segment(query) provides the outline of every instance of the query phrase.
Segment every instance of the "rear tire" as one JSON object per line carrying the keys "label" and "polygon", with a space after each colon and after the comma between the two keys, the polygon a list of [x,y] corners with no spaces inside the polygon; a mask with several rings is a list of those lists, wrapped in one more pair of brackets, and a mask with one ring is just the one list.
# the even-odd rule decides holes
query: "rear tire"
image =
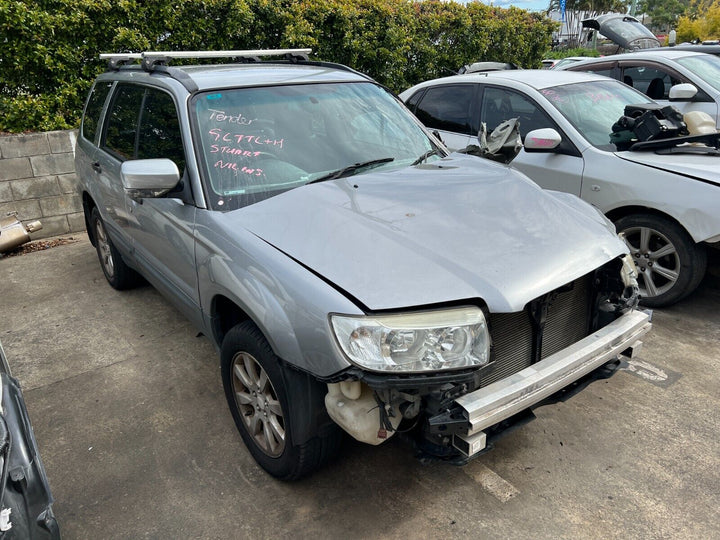
{"label": "rear tire", "polygon": [[[319,409],[322,405],[314,398],[319,392],[297,390],[320,384],[303,374],[283,366],[258,328],[251,321],[245,321],[232,328],[224,338],[221,349],[221,371],[226,398],[234,420],[242,438],[257,463],[271,475],[282,480],[294,480],[304,477],[321,466],[338,452],[342,436],[340,429],[333,424],[320,432],[311,433],[305,442],[297,444],[295,412],[300,411],[305,418],[313,418],[322,413]],[[293,386],[291,402],[288,390],[289,385]]]}
{"label": "rear tire", "polygon": [[91,214],[90,221],[96,249],[102,270],[109,284],[114,288],[118,290],[124,290],[134,287],[141,282],[141,278],[138,273],[127,265],[107,234],[104,224],[97,208],[93,208]]}
{"label": "rear tire", "polygon": [[649,307],[660,307],[669,305],[682,299],[694,291],[704,277],[707,264],[707,254],[704,246],[696,244],[687,232],[676,223],[664,217],[651,214],[633,214],[615,221],[617,231],[625,240],[637,269],[642,304]]}

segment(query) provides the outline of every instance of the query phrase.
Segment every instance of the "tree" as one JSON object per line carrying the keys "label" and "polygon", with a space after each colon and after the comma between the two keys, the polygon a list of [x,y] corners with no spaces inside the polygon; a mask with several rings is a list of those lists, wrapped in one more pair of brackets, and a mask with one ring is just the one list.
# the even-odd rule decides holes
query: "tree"
{"label": "tree", "polygon": [[691,41],[695,39],[705,40],[716,39],[720,38],[720,0],[696,0],[690,4],[684,15],[679,17],[677,25],[677,38],[679,42],[686,41]]}
{"label": "tree", "polygon": [[647,15],[651,18],[651,28],[660,31],[667,32],[676,26],[679,18],[686,13],[689,4],[688,0],[643,0],[638,7],[638,13],[643,13]]}

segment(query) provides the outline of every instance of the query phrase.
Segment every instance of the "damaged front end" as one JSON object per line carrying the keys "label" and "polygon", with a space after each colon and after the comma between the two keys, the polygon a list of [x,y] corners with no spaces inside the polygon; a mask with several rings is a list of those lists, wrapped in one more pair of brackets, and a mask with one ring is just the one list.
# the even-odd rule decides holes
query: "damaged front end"
{"label": "damaged front end", "polygon": [[[331,418],[357,440],[377,445],[396,433],[404,433],[412,440],[421,455],[462,463],[491,447],[494,438],[533,418],[532,409],[548,403],[566,399],[595,379],[608,377],[614,373],[620,355],[632,356],[641,346],[640,338],[651,328],[650,313],[636,310],[639,298],[634,266],[625,254],[592,272],[527,303],[523,310],[515,313],[489,313],[482,307],[488,341],[487,358],[478,358],[477,328],[464,332],[474,340],[471,347],[455,334],[446,341],[435,339],[439,358],[453,347],[474,351],[476,363],[444,371],[439,365],[435,371],[380,373],[352,367],[330,382],[325,404]],[[397,332],[393,333],[390,348],[397,345]],[[460,357],[444,355],[458,362]],[[408,343],[412,336],[406,334],[404,338]],[[356,338],[363,339],[361,328]]]}

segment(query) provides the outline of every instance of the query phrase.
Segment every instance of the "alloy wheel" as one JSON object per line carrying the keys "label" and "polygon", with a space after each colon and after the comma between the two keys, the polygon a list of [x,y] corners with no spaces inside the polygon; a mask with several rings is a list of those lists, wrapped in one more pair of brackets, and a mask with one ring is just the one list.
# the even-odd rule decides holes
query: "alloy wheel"
{"label": "alloy wheel", "polygon": [[113,278],[115,272],[113,256],[112,257],[111,247],[102,223],[100,220],[96,220],[95,233],[98,253],[100,257],[100,261],[109,280]]}
{"label": "alloy wheel", "polygon": [[680,273],[680,258],[675,247],[667,237],[658,231],[649,227],[630,227],[622,232],[622,236],[629,249],[637,270],[639,286],[641,295],[648,297],[658,296],[670,290],[677,283]]}
{"label": "alloy wheel", "polygon": [[274,388],[265,371],[253,356],[246,352],[241,351],[235,354],[232,361],[232,385],[235,401],[245,426],[259,448],[266,454],[272,457],[277,457],[281,455],[285,447],[285,427],[283,411]]}

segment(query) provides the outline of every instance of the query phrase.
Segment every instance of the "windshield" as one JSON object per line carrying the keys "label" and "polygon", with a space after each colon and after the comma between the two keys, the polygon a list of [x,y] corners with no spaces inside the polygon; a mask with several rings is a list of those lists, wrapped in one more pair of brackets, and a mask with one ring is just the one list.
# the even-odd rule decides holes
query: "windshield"
{"label": "windshield", "polygon": [[606,150],[614,151],[617,147],[609,140],[613,125],[624,114],[625,106],[632,104],[651,103],[652,101],[643,94],[614,80],[604,80],[557,86],[539,90],[552,104],[576,129],[583,136],[594,146]]}
{"label": "windshield", "polygon": [[710,85],[715,89],[720,91],[720,57],[703,53],[698,55],[685,57],[676,59],[678,63],[692,72],[698,77]]}
{"label": "windshield", "polygon": [[199,94],[193,101],[202,164],[211,206],[218,210],[230,210],[245,206],[314,181],[407,166],[435,148],[419,124],[387,91],[372,83],[333,83],[234,89]]}

